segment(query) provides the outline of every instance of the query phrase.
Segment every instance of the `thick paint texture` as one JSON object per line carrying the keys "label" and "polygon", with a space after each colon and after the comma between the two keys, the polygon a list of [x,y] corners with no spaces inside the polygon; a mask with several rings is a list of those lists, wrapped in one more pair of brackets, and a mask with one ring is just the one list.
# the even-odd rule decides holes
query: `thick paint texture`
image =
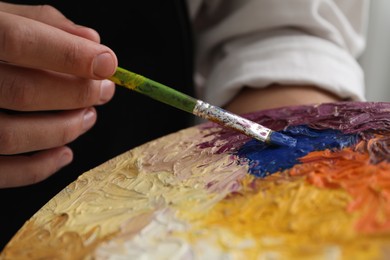
{"label": "thick paint texture", "polygon": [[[345,208],[347,212],[359,212],[359,217],[354,225],[355,229],[361,233],[382,234],[390,231],[390,163],[383,161],[374,164],[370,162],[370,155],[359,150],[356,151],[350,147],[342,150],[333,152],[329,151],[322,151],[312,152],[299,160],[303,163],[296,166],[288,173],[292,176],[304,176],[307,182],[314,186],[322,189],[335,190],[344,190],[350,195],[352,199]],[[367,146],[369,148],[382,138],[377,138],[367,144],[363,142],[358,146]]]}
{"label": "thick paint texture", "polygon": [[344,134],[340,131],[331,129],[325,130],[320,130],[312,129],[304,125],[292,126],[281,132],[296,139],[297,140],[296,145],[292,147],[286,146],[278,146],[261,143],[255,140],[251,140],[246,143],[238,150],[237,155],[241,158],[248,160],[249,168],[250,173],[258,177],[264,177],[270,174],[292,168],[292,167],[298,163],[300,158],[313,151],[319,151],[327,149],[336,150],[356,144],[358,137],[356,134]]}
{"label": "thick paint texture", "polygon": [[264,179],[248,176],[242,181],[242,187],[239,192],[233,193],[217,204],[202,218],[198,218],[192,232],[188,232],[191,238],[200,241],[216,236],[219,246],[234,256],[232,259],[332,259],[380,259],[380,247],[388,245],[389,241],[385,234],[378,234],[370,236],[356,232],[354,223],[358,215],[346,210],[351,200],[349,194],[342,189],[321,189],[304,181],[304,178],[280,173],[276,173]]}
{"label": "thick paint texture", "polygon": [[234,131],[209,123],[183,130],[140,146],[84,174],[55,197],[29,220],[6,247],[0,259],[232,259],[387,259],[390,251],[390,103],[341,102],[316,106],[289,107],[257,112],[246,116],[251,120],[298,139],[296,148],[266,146]]}

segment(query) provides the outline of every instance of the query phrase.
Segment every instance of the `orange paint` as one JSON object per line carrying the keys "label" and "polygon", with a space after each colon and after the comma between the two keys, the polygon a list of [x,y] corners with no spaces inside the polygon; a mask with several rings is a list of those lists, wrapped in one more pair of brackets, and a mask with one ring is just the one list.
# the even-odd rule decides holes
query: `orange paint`
{"label": "orange paint", "polygon": [[382,159],[377,165],[370,163],[375,159],[373,153],[362,153],[361,150],[370,150],[375,143],[374,139],[367,143],[360,143],[356,150],[349,148],[344,149],[340,151],[319,151],[311,153],[301,159],[302,165],[296,165],[290,172],[291,176],[305,176],[308,182],[320,188],[329,188],[334,189],[341,188],[348,192],[353,199],[349,204],[347,208],[348,212],[359,212],[361,215],[355,226],[358,232],[365,233],[381,233],[390,231],[390,164]]}

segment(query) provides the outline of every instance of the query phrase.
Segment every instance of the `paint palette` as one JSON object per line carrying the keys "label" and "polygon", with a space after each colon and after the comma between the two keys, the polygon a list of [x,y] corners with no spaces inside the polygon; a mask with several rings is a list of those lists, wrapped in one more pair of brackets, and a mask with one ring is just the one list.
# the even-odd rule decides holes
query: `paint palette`
{"label": "paint palette", "polygon": [[297,138],[297,146],[293,148],[266,145],[213,123],[202,124],[162,137],[131,150],[82,175],[51,200],[20,229],[3,251],[3,259],[37,258],[150,259],[337,259],[380,259],[389,254],[390,244],[390,103],[343,102],[311,106],[287,107],[248,114],[244,116],[265,126]]}

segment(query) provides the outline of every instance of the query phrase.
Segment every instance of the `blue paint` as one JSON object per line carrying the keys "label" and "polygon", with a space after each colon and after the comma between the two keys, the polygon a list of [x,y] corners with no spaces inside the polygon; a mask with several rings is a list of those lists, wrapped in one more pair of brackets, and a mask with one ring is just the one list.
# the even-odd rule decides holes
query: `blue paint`
{"label": "blue paint", "polygon": [[270,138],[270,143],[272,144],[283,145],[281,146],[295,147],[296,145],[297,140],[289,136],[283,134],[279,132],[272,131],[269,138]]}
{"label": "blue paint", "polygon": [[339,149],[357,144],[358,138],[357,134],[344,134],[340,131],[331,129],[323,130],[316,130],[304,125],[292,126],[281,132],[296,139],[296,145],[292,147],[290,146],[278,146],[262,143],[252,139],[246,143],[238,150],[237,155],[241,158],[247,159],[249,164],[249,173],[259,177],[264,177],[270,174],[290,168],[299,163],[298,159],[313,151],[316,151],[328,149]]}

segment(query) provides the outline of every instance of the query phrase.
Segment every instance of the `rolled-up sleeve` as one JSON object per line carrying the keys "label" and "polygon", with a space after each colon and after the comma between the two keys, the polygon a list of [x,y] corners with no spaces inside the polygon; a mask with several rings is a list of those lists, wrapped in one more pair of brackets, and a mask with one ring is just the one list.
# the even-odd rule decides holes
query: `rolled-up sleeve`
{"label": "rolled-up sleeve", "polygon": [[197,1],[191,0],[198,3],[196,9],[191,12],[193,17],[196,36],[197,56],[196,66],[202,98],[217,105],[222,106],[228,102],[245,86],[256,88],[266,87],[272,84],[303,84],[315,85],[341,97],[356,100],[364,100],[364,73],[356,60],[365,48],[365,31],[367,20],[369,0],[339,0],[335,1],[319,0],[207,0],[201,4]]}

